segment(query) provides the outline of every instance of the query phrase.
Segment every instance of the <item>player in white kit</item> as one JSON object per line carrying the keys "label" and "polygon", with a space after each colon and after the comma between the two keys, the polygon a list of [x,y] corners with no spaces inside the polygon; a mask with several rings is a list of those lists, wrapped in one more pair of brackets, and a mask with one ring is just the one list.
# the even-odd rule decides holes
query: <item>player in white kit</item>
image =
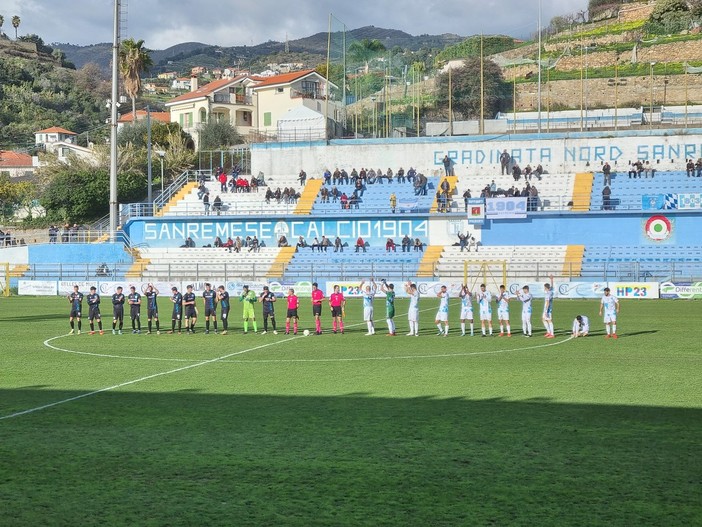
{"label": "player in white kit", "polygon": [[375,282],[371,278],[371,283],[364,288],[365,281],[361,281],[359,288],[362,292],[363,298],[364,316],[364,320],[367,324],[368,331],[365,335],[374,335],[375,331],[373,319],[374,312],[373,303],[377,288]]}
{"label": "player in white kit", "polygon": [[542,319],[545,327],[546,332],[545,337],[548,338],[555,338],[554,336],[553,313],[552,315],[554,297],[553,276],[552,274],[550,277],[550,283],[544,283],[544,306]]}
{"label": "player in white kit", "polygon": [[[445,285],[442,285],[440,292],[436,295],[440,300],[439,308],[436,314],[435,320],[438,330],[438,336],[448,336],[449,328],[448,316],[449,298],[449,294]],[[442,329],[441,323],[444,322],[444,329]]]}
{"label": "player in white kit", "polygon": [[583,337],[589,335],[589,318],[584,315],[579,315],[575,317],[573,322],[572,333],[573,337]]}
{"label": "player in white kit", "polygon": [[418,304],[420,296],[416,284],[409,282],[405,283],[405,290],[409,296],[410,300],[408,311],[408,319],[410,331],[406,336],[418,336],[419,329],[418,328],[419,306]]}
{"label": "player in white kit", "polygon": [[470,321],[470,335],[474,337],[474,325],[473,316],[472,294],[466,285],[463,285],[459,294],[461,301],[461,312],[460,316],[461,324],[461,336],[465,336],[466,326],[466,320]]}
{"label": "player in white kit", "polygon": [[492,294],[486,290],[486,285],[481,283],[480,290],[476,295],[479,306],[479,312],[481,323],[481,328],[482,336],[486,337],[486,324],[489,328],[489,335],[493,335],[492,320],[492,307],[491,309]]}
{"label": "player in white kit", "polygon": [[499,335],[500,337],[504,336],[504,331],[506,328],[507,336],[511,338],[511,329],[509,319],[509,296],[504,285],[500,285],[498,294],[496,298],[497,306],[498,319],[500,326],[500,331]]}
{"label": "player in white kit", "polygon": [[610,290],[608,287],[604,289],[604,295],[601,300],[599,314],[602,315],[604,310],[604,320],[606,332],[605,338],[612,338],[617,339],[617,315],[619,311],[619,304],[618,299],[610,294]]}
{"label": "player in white kit", "polygon": [[533,297],[529,290],[529,286],[525,285],[522,289],[522,292],[517,295],[519,300],[522,302],[522,330],[525,337],[532,337],[532,325],[531,321],[532,309],[532,303]]}

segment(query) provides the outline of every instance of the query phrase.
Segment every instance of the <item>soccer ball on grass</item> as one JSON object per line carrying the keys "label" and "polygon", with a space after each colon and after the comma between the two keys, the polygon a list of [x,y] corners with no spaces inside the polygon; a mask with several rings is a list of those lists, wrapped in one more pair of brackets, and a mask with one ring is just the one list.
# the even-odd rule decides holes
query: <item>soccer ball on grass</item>
{"label": "soccer ball on grass", "polygon": [[303,332],[303,335],[306,337],[310,335],[310,331],[307,329],[306,328]]}

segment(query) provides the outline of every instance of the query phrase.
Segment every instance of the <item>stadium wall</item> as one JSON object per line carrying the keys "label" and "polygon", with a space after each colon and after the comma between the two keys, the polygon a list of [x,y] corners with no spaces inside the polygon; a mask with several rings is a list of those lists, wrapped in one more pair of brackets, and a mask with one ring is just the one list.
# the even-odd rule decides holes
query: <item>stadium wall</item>
{"label": "stadium wall", "polygon": [[120,263],[132,262],[132,256],[125,251],[124,243],[102,243],[80,244],[67,243],[69,244],[42,244],[29,246],[29,263],[33,264],[54,263],[72,264],[77,263],[83,264]]}
{"label": "stadium wall", "polygon": [[406,170],[411,166],[427,175],[441,171],[445,154],[452,159],[457,176],[475,175],[486,177],[500,170],[499,156],[505,148],[521,166],[541,164],[550,173],[568,173],[594,170],[608,160],[615,171],[624,169],[630,161],[647,160],[661,170],[684,169],[684,159],[702,157],[702,129],[675,130],[648,130],[617,132],[595,132],[477,136],[347,140],[324,143],[264,143],[252,145],[252,172],[270,175],[297,174],[303,168],[310,177],[320,177],[325,168],[378,168],[395,170],[401,166]]}

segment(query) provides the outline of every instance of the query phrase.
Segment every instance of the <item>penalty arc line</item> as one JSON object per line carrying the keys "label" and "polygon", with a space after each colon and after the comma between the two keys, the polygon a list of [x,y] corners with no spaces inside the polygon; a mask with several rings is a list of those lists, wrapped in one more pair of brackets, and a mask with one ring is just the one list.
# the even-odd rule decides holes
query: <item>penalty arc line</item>
{"label": "penalty arc line", "polygon": [[300,337],[295,337],[269,343],[224,355],[220,357],[202,361],[166,371],[153,374],[89,392],[65,399],[3,416],[0,416],[0,421],[25,415],[57,406],[88,397],[145,381],[191,369],[203,366],[224,360],[228,358],[293,340]]}

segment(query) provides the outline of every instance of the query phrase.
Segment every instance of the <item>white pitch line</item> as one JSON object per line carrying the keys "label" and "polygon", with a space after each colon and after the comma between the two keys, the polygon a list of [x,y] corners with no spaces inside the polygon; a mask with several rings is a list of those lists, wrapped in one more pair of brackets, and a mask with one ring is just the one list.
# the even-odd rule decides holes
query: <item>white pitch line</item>
{"label": "white pitch line", "polygon": [[173,369],[124,382],[111,386],[89,392],[65,399],[40,406],[17,412],[4,416],[0,416],[0,421],[29,414],[46,409],[95,395],[163,376],[172,374],[221,361],[230,357],[257,350],[293,340],[295,338],[289,338],[283,340],[265,344],[244,350],[235,352],[211,359]]}

